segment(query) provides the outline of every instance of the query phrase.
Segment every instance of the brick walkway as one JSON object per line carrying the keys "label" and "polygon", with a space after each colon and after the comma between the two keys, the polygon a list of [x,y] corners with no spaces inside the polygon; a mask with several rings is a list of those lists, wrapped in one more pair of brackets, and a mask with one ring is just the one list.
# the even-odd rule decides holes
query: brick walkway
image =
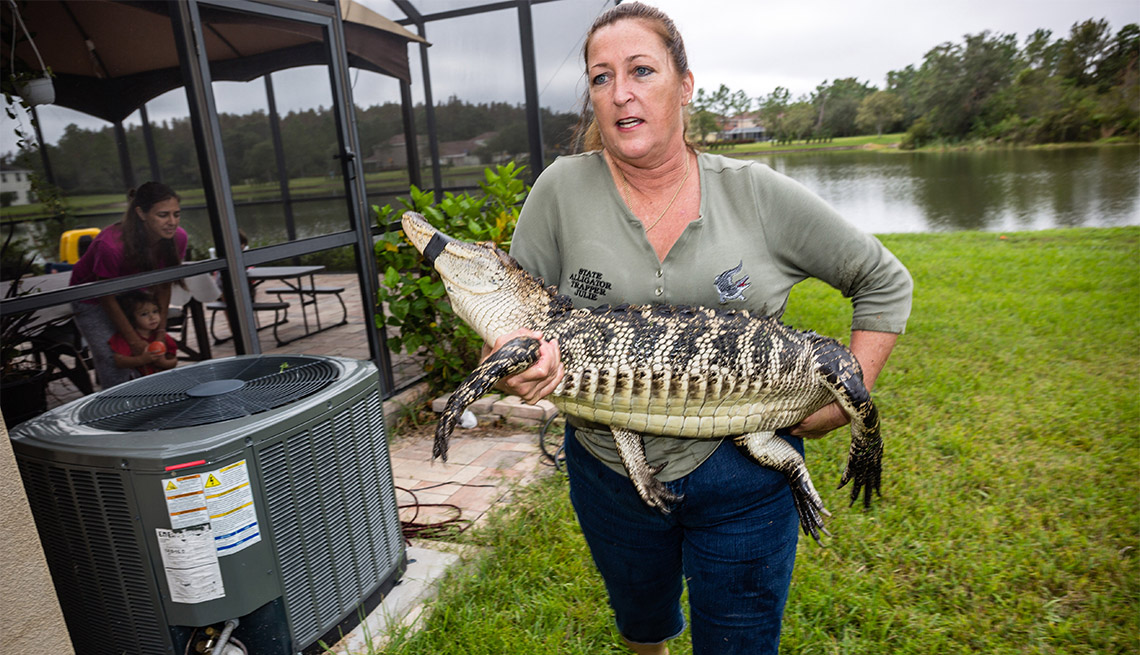
{"label": "brick walkway", "polygon": [[540,463],[541,456],[536,444],[536,433],[519,431],[512,433],[497,430],[491,434],[477,428],[470,430],[459,430],[451,440],[447,462],[431,460],[431,438],[425,438],[394,444],[391,455],[398,501],[401,506],[418,504],[435,506],[401,509],[401,520],[423,524],[443,521],[455,517],[455,511],[447,506],[452,505],[463,511],[460,518],[466,521],[477,522],[517,484],[527,484],[545,469]]}

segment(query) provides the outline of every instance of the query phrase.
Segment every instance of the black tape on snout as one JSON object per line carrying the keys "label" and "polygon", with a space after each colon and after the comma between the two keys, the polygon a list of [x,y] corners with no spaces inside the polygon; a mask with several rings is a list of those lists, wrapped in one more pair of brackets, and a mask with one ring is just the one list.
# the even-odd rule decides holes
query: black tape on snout
{"label": "black tape on snout", "polygon": [[433,264],[436,259],[445,248],[447,244],[455,239],[437,231],[432,237],[424,249],[423,254],[429,263]]}

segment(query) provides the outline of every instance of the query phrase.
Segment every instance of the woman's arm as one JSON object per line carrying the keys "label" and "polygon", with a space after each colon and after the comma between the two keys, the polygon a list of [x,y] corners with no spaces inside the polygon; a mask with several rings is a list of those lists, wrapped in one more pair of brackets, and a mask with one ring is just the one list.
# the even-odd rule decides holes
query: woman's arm
{"label": "woman's arm", "polygon": [[144,349],[143,353],[129,356],[123,355],[117,352],[113,352],[115,366],[118,368],[139,368],[145,366],[155,366],[159,368],[173,368],[173,363],[164,366],[163,361],[165,358],[163,354],[147,352]]}
{"label": "woman's arm", "polygon": [[165,340],[166,332],[167,322],[172,291],[171,290],[171,283],[167,282],[157,286],[154,295],[159,308],[160,323],[155,332],[154,336],[154,340],[161,341]]}
{"label": "woman's arm", "polygon": [[166,354],[159,354],[152,364],[156,369],[163,370],[168,370],[174,368],[177,362],[177,357],[168,353]]}
{"label": "woman's arm", "polygon": [[[862,330],[853,330],[851,336],[851,351],[859,362],[863,372],[864,383],[868,390],[872,389],[898,339],[899,334]],[[791,428],[791,435],[803,438],[818,438],[848,423],[850,419],[837,403],[832,403],[817,411]]]}

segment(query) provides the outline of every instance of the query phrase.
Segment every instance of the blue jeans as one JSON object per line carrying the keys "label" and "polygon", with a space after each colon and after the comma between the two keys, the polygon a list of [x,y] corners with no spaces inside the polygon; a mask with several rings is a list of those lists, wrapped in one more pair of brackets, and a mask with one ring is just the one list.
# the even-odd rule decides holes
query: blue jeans
{"label": "blue jeans", "polygon": [[[607,468],[577,443],[572,426],[567,425],[566,451],[571,500],[596,565],[604,579],[620,634],[632,643],[659,643],[679,635],[685,628],[681,605],[682,580],[688,584],[693,651],[694,655],[776,654],[798,539],[799,523],[785,476],[752,462],[728,440],[691,474],[664,484],[684,498],[666,515],[644,505],[629,479]],[[802,454],[802,439],[787,438]]]}

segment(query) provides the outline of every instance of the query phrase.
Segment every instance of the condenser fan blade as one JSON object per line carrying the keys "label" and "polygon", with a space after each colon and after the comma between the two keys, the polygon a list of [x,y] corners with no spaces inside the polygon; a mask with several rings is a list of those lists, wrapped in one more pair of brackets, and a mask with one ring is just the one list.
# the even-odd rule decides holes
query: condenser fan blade
{"label": "condenser fan blade", "polygon": [[339,369],[329,361],[302,356],[267,356],[251,359],[221,360],[132,381],[103,392],[79,412],[78,422],[94,427],[118,431],[148,431],[174,429],[238,418],[273,409],[321,390],[337,379]]}

